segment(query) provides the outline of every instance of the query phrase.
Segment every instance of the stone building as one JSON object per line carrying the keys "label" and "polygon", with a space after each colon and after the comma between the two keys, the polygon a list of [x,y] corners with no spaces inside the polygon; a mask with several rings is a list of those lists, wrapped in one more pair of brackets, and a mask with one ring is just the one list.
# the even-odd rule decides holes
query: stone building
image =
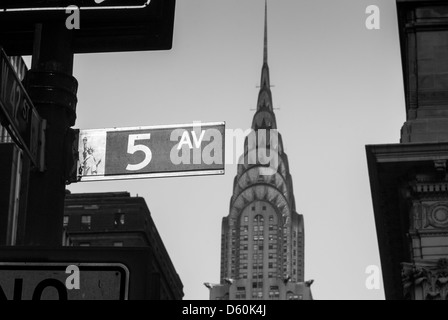
{"label": "stone building", "polygon": [[448,179],[446,168],[448,157],[448,7],[447,1],[429,0],[397,0],[397,6],[406,106],[406,121],[402,127],[400,144],[370,145],[366,147],[374,211],[386,299],[413,299],[418,300],[447,299],[448,251]]}

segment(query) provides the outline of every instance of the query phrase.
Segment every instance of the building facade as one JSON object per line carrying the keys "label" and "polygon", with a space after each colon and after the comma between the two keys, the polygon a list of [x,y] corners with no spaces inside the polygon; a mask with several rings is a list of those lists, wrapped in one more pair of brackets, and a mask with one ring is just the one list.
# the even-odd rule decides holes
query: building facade
{"label": "building facade", "polygon": [[292,181],[289,169],[288,158],[283,148],[282,138],[277,128],[272,99],[268,61],[267,24],[267,7],[265,3],[264,40],[263,61],[257,107],[252,124],[252,132],[245,138],[244,153],[240,158],[231,196],[229,215],[222,220],[220,285],[205,283],[210,290],[210,299],[251,300],[294,300],[311,299],[310,282],[304,282],[304,224],[302,215],[296,212]]}
{"label": "building facade", "polygon": [[432,0],[397,0],[397,6],[406,106],[406,121],[402,127],[400,144],[372,145],[366,147],[374,211],[386,299],[439,300],[446,300],[448,296],[447,276],[448,272],[448,177],[447,173],[448,149],[448,61],[448,6],[446,1]]}
{"label": "building facade", "polygon": [[150,270],[153,281],[151,287],[153,300],[180,300],[183,296],[183,285],[158,232],[144,199],[140,197],[131,197],[129,193],[125,192],[112,193],[99,193],[67,194],[65,202],[64,223],[64,244],[73,246],[142,247],[147,247],[151,248],[152,257]]}
{"label": "building facade", "polygon": [[[15,143],[6,128],[9,125],[0,108],[0,245],[13,245],[17,244],[17,233],[21,226],[19,224],[19,217],[20,211],[24,212],[25,203],[20,199],[26,197],[26,181],[23,181],[23,167],[24,155],[20,148]],[[7,57],[20,81],[23,81],[28,70],[21,56],[16,56],[12,57]]]}

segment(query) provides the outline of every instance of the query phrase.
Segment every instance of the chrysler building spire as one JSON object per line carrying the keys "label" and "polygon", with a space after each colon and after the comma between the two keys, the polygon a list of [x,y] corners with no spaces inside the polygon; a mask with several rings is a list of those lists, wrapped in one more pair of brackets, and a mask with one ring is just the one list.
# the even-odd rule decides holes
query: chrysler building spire
{"label": "chrysler building spire", "polygon": [[252,129],[256,130],[260,129],[277,129],[276,121],[274,113],[272,97],[269,72],[268,61],[267,63],[268,57],[267,24],[267,0],[265,0],[264,32],[264,38],[263,61],[260,84],[260,89],[258,97],[257,106],[257,111],[254,116],[252,125]]}
{"label": "chrysler building spire", "polygon": [[229,213],[222,221],[221,271],[220,275],[221,281],[213,287],[208,286],[211,299],[250,300],[291,300],[312,299],[309,282],[304,282],[304,225],[303,216],[296,211],[292,180],[288,158],[283,148],[282,136],[277,131],[277,126],[273,109],[269,78],[269,70],[267,60],[267,1],[265,1],[263,63],[256,111],[253,118],[251,134],[247,136],[244,142],[244,151],[239,160],[237,172],[234,181]]}
{"label": "chrysler building spire", "polygon": [[263,64],[267,64],[268,56],[268,52],[267,35],[267,0],[265,0],[265,12],[264,29],[264,51],[263,60]]}

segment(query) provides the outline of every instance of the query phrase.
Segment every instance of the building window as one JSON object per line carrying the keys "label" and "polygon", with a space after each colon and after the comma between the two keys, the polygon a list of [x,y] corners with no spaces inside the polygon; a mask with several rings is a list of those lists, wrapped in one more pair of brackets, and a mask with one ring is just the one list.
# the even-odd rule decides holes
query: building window
{"label": "building window", "polygon": [[269,216],[269,221],[272,222],[274,221],[274,216],[272,215]]}
{"label": "building window", "polygon": [[254,211],[255,211],[255,206],[252,206],[251,210]]}
{"label": "building window", "polygon": [[266,210],[266,206],[262,206],[262,210]]}
{"label": "building window", "polygon": [[244,222],[248,222],[248,216],[244,216]]}
{"label": "building window", "polygon": [[85,226],[90,229],[91,225],[91,216],[89,215],[82,215],[81,218],[81,223],[84,227]]}
{"label": "building window", "polygon": [[262,260],[263,256],[263,254],[262,253],[258,254],[256,252],[253,256],[253,260],[257,260],[258,259]]}
{"label": "building window", "polygon": [[67,227],[69,221],[69,217],[70,216],[64,215],[63,220],[63,227]]}
{"label": "building window", "polygon": [[123,242],[119,241],[121,242],[114,242],[113,245],[115,247],[123,247]]}
{"label": "building window", "polygon": [[278,286],[270,286],[269,297],[271,299],[279,299],[279,290]]}
{"label": "building window", "polygon": [[125,214],[120,212],[116,212],[118,213],[115,213],[114,222],[114,226],[124,225],[125,221]]}
{"label": "building window", "polygon": [[236,295],[236,299],[244,299],[246,298],[245,287],[238,287],[237,290]]}

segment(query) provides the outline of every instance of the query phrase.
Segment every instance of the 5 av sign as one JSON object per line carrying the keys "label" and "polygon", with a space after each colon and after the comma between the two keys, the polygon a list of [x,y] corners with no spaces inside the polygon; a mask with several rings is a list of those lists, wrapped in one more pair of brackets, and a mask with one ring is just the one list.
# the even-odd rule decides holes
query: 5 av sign
{"label": "5 av sign", "polygon": [[194,124],[125,128],[98,129],[92,130],[80,130],[78,138],[78,150],[77,181],[160,177],[198,175],[224,174],[224,167],[225,123],[198,123]]}

